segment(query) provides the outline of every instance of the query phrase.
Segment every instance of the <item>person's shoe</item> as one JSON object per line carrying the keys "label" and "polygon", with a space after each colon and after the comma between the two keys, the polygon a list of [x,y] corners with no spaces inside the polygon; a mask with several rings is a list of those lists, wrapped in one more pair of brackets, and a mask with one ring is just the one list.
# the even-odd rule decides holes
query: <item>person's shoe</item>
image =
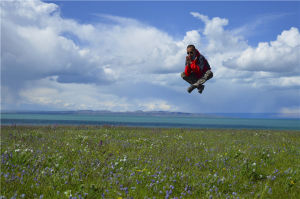
{"label": "person's shoe", "polygon": [[199,85],[198,88],[198,92],[201,94],[203,91],[205,86],[203,85]]}
{"label": "person's shoe", "polygon": [[188,87],[187,91],[190,93],[196,88],[198,87],[194,85],[190,85],[192,86]]}

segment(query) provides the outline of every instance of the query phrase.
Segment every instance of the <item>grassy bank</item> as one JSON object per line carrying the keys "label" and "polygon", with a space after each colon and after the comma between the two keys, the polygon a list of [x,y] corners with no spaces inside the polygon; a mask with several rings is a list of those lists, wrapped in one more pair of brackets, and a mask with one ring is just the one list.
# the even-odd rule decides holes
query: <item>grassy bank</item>
{"label": "grassy bank", "polygon": [[1,126],[1,198],[71,198],[130,198],[239,198],[297,198],[300,194],[300,131],[239,130],[187,129],[165,129],[81,126],[63,127],[17,127]]}

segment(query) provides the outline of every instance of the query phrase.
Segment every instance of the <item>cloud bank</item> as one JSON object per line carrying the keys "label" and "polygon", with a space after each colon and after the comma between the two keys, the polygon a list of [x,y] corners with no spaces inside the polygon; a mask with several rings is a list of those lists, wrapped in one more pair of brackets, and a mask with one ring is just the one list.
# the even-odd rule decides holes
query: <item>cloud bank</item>
{"label": "cloud bank", "polygon": [[[134,19],[116,16],[99,14],[99,23],[81,24],[75,20],[61,17],[59,8],[56,4],[42,2],[37,1],[6,1],[1,4],[2,20],[1,69],[2,81],[1,86],[2,94],[1,99],[2,109],[10,109],[35,106],[51,109],[85,109],[121,111],[148,110],[155,110],[197,112],[262,111],[271,110],[272,106],[263,109],[263,103],[270,103],[268,94],[256,104],[245,108],[245,102],[257,95],[258,89],[273,88],[294,88],[297,92],[300,86],[299,69],[300,36],[299,31],[295,26],[282,31],[275,41],[258,43],[257,47],[249,46],[244,38],[225,28],[229,23],[228,19],[217,17],[210,18],[197,12],[189,13],[205,25],[203,31],[195,30],[188,31],[182,39],[176,39],[171,35],[157,28]],[[183,70],[186,51],[186,46],[193,42],[208,59],[216,77],[210,81],[211,88],[206,91],[207,96],[200,99],[199,95],[189,96],[186,92],[187,84],[180,79],[180,74]],[[299,106],[294,101],[296,94],[290,96],[293,102],[293,107]],[[248,95],[242,96],[238,92],[242,92],[248,88]],[[224,97],[221,101],[214,98],[220,95]],[[228,104],[235,101],[240,107]],[[278,104],[274,101],[273,108]],[[278,107],[277,111],[283,110]]]}

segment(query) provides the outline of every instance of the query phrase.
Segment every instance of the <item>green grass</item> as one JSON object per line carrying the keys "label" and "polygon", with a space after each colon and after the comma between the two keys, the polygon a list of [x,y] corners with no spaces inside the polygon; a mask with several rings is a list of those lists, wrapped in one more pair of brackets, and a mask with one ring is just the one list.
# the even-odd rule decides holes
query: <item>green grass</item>
{"label": "green grass", "polygon": [[249,130],[177,129],[139,128],[83,126],[61,127],[50,126],[46,127],[19,127],[1,126],[1,198],[71,198],[129,198],[244,198],[297,198],[300,194],[300,131],[293,131]]}

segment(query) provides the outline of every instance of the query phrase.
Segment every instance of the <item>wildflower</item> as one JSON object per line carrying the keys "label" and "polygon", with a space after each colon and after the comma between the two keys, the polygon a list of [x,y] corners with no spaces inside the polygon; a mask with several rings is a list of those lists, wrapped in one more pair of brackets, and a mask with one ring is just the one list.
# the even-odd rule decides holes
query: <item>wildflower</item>
{"label": "wildflower", "polygon": [[293,186],[295,183],[292,179],[290,182]]}
{"label": "wildflower", "polygon": [[276,178],[276,176],[272,176],[271,179],[273,182]]}
{"label": "wildflower", "polygon": [[283,172],[286,174],[288,174],[291,170],[291,168],[289,168]]}
{"label": "wildflower", "polygon": [[268,191],[269,194],[272,194],[272,188],[270,187]]}
{"label": "wildflower", "polygon": [[231,192],[233,193],[231,194],[236,196],[238,194],[235,192]]}
{"label": "wildflower", "polygon": [[72,196],[71,191],[72,190],[68,190],[63,193],[68,197]]}

